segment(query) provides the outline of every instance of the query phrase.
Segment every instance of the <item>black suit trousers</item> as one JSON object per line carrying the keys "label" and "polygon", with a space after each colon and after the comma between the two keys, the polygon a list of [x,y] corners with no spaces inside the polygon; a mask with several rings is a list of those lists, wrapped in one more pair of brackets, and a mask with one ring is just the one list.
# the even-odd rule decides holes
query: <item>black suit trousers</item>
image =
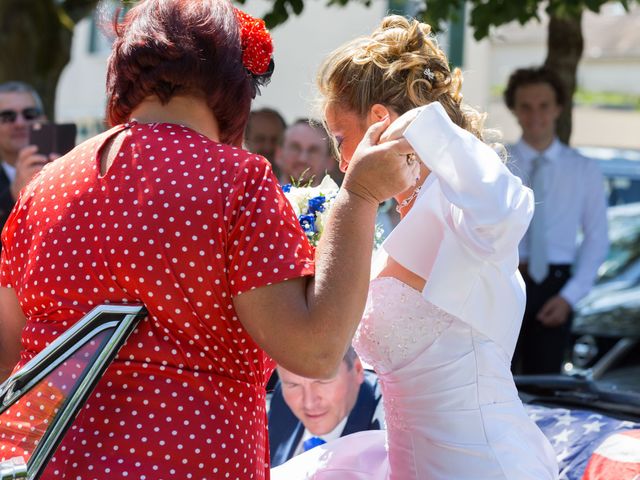
{"label": "black suit trousers", "polygon": [[558,327],[546,327],[536,319],[537,314],[548,300],[559,293],[570,277],[572,268],[568,265],[551,265],[548,276],[542,283],[538,284],[528,276],[525,268],[522,273],[526,286],[527,302],[521,330],[514,355],[513,364],[514,373],[525,374],[537,374],[560,373],[565,356],[565,352],[569,339],[573,313],[566,323]]}

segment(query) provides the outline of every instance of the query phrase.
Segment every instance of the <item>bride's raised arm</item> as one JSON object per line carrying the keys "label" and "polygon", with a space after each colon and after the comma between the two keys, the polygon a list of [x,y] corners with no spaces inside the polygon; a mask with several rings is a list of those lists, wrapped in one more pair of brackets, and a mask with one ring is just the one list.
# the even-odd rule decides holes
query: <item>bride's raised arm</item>
{"label": "bride's raised arm", "polygon": [[511,252],[517,245],[527,228],[533,212],[533,195],[530,189],[524,186],[519,178],[511,173],[494,150],[472,134],[453,123],[440,103],[434,102],[429,105],[412,110],[401,117],[389,127],[387,138],[392,138],[404,130],[404,136],[430,171],[437,177],[444,195],[450,203],[450,212],[445,212],[445,218],[464,243],[480,256],[499,257],[505,252]]}

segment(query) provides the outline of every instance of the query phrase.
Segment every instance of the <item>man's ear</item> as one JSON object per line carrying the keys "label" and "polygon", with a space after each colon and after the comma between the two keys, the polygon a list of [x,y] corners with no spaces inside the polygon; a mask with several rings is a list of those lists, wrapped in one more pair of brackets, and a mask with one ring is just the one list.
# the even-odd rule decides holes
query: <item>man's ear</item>
{"label": "man's ear", "polygon": [[370,109],[368,114],[370,123],[380,122],[384,117],[393,113],[384,105],[378,103],[373,105],[372,105]]}
{"label": "man's ear", "polygon": [[358,384],[359,384],[363,383],[364,379],[364,368],[359,358],[355,358],[357,359],[354,359],[354,363],[353,367],[355,371],[357,380],[358,380]]}

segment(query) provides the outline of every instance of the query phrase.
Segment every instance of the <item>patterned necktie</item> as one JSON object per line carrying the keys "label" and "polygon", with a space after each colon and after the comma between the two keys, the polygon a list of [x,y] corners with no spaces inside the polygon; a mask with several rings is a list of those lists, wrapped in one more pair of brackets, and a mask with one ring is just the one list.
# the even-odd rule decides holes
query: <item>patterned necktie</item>
{"label": "patterned necktie", "polygon": [[319,437],[311,437],[303,442],[303,449],[305,452],[309,450],[318,446],[326,443],[326,441]]}
{"label": "patterned necktie", "polygon": [[546,206],[545,202],[546,192],[545,172],[548,162],[543,156],[539,156],[533,159],[533,167],[531,175],[531,187],[534,193],[535,203],[534,213],[529,230],[529,253],[528,272],[530,277],[537,283],[541,283],[547,276],[549,268],[548,261],[546,231]]}

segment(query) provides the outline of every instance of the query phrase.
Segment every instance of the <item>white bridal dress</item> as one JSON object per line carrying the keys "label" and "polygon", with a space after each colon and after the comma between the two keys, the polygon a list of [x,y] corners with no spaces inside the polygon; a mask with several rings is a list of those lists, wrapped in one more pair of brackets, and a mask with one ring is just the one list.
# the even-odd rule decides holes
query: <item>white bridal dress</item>
{"label": "white bridal dress", "polygon": [[425,107],[404,135],[431,172],[413,208],[385,241],[382,252],[428,281],[422,293],[396,279],[382,276],[371,281],[366,311],[353,342],[359,354],[377,370],[382,388],[387,430],[356,433],[315,448],[272,470],[273,480],[326,479],[349,480],[550,480],[558,477],[554,452],[541,432],[528,416],[519,400],[509,367],[522,320],[525,300],[524,285],[518,273],[517,245],[528,225],[533,211],[533,195],[502,163],[493,150],[451,122],[438,102]]}

